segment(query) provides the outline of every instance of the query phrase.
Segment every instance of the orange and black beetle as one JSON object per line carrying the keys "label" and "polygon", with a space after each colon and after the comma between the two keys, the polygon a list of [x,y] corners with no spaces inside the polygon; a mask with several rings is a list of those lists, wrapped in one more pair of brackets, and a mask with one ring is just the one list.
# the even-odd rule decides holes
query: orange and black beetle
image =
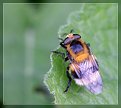
{"label": "orange and black beetle", "polygon": [[[66,70],[67,76],[69,80],[68,79],[68,84],[64,92],[67,92],[71,84],[72,78],[74,79],[77,84],[81,86],[85,86],[88,90],[94,94],[100,94],[102,91],[102,79],[99,72],[99,66],[95,56],[92,53],[90,47],[90,45],[85,43],[81,38],[82,37],[78,34],[74,34],[70,33],[71,34],[68,34],[64,40],[62,39],[61,38],[62,42],[60,42],[60,45],[66,50],[66,54],[65,61],[69,60],[70,63]],[[64,55],[64,53],[56,51],[53,51],[51,52],[59,54]]]}

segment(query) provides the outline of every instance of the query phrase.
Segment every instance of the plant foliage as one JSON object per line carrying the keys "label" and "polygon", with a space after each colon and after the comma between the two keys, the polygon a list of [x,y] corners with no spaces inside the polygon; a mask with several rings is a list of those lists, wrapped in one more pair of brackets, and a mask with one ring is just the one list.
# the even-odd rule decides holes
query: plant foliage
{"label": "plant foliage", "polygon": [[[90,43],[93,53],[96,55],[98,60],[103,81],[103,91],[100,95],[95,95],[86,90],[84,87],[80,87],[78,85],[77,86],[73,80],[68,92],[66,93],[62,92],[65,90],[67,83],[68,80],[66,76],[66,68],[68,64],[69,63],[65,63],[62,57],[56,54],[51,54],[50,59],[51,57],[51,68],[47,74],[46,73],[45,79],[44,81],[48,88],[51,93],[52,94],[53,94],[55,99],[54,103],[57,104],[69,105],[70,104],[80,105],[91,104],[118,104],[118,23],[117,25],[118,18],[117,20],[118,14],[118,9],[117,4],[85,4],[81,5],[81,10],[77,11],[73,13],[69,16],[67,24],[60,27],[59,32],[60,37],[65,38],[63,35],[65,33],[69,33],[71,29],[74,29],[74,33],[77,33],[81,35],[83,40]],[[63,49],[59,47],[55,50],[58,50],[64,52],[64,49]]]}

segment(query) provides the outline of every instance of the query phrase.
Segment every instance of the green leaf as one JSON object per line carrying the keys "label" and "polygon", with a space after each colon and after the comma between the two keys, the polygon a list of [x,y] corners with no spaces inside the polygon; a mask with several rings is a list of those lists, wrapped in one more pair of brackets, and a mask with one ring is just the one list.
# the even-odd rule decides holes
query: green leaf
{"label": "green leaf", "polygon": [[[74,29],[74,32],[79,34],[81,35],[83,40],[88,43],[89,42],[91,46],[93,52],[96,56],[98,60],[103,81],[103,91],[100,95],[95,95],[91,93],[83,87],[77,86],[73,80],[70,88],[68,92],[66,93],[62,92],[66,89],[68,78],[67,80],[66,73],[66,68],[68,64],[69,63],[65,63],[62,57],[56,54],[51,54],[50,59],[51,57],[51,69],[46,73],[44,81],[49,90],[51,94],[53,94],[55,99],[54,103],[57,104],[62,104],[66,105],[73,104],[79,105],[90,104],[118,104],[118,22],[117,24],[118,18],[118,6],[119,5],[111,3],[113,4],[84,4],[81,6],[81,10],[78,11],[71,14],[68,19],[68,23],[67,24],[60,27],[59,31],[59,35],[63,38],[66,38],[61,34],[65,33],[69,33],[71,29]],[[63,48],[58,47],[57,50],[62,51],[60,52],[65,52]]]}

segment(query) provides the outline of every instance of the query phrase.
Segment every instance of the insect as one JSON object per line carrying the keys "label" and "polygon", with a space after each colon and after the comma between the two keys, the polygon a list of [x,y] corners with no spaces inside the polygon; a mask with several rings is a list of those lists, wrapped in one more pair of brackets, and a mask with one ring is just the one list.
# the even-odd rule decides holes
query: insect
{"label": "insect", "polygon": [[65,62],[69,60],[69,65],[67,67],[66,72],[68,79],[68,83],[66,88],[64,92],[67,92],[71,84],[72,79],[75,80],[76,84],[78,84],[80,86],[85,86],[91,93],[96,94],[100,94],[102,91],[103,86],[102,81],[102,79],[99,70],[99,66],[97,60],[95,56],[91,51],[90,46],[90,44],[88,44],[82,40],[80,35],[78,34],[69,33],[66,37],[65,39],[61,39],[60,45],[66,50],[66,56],[65,53],[57,51],[51,51],[54,53],[58,54],[65,55]]}

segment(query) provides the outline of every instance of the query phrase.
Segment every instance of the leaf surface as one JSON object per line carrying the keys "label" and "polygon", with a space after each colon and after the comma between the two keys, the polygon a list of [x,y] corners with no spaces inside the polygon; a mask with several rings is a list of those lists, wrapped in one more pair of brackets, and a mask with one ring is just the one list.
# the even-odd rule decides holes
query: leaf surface
{"label": "leaf surface", "polygon": [[[50,59],[51,57],[51,69],[47,73],[44,81],[47,86],[49,90],[54,96],[55,100],[54,103],[57,104],[69,105],[70,104],[80,105],[91,104],[118,104],[118,23],[117,25],[118,17],[118,9],[117,4],[84,4],[81,6],[81,10],[77,11],[73,13],[69,16],[67,24],[60,27],[59,32],[60,37],[64,38],[66,37],[61,34],[68,33],[69,33],[71,29],[74,29],[74,33],[76,33],[80,34],[82,38],[86,43],[90,43],[92,51],[96,56],[98,60],[103,81],[103,91],[100,95],[95,95],[86,90],[84,87],[81,87],[77,86],[73,80],[70,88],[68,92],[66,93],[63,92],[65,89],[67,85],[68,80],[66,76],[66,68],[68,64],[69,63],[65,63],[62,57],[56,54],[51,54]],[[62,51],[60,52],[65,52],[63,48],[58,47],[57,50]]]}

